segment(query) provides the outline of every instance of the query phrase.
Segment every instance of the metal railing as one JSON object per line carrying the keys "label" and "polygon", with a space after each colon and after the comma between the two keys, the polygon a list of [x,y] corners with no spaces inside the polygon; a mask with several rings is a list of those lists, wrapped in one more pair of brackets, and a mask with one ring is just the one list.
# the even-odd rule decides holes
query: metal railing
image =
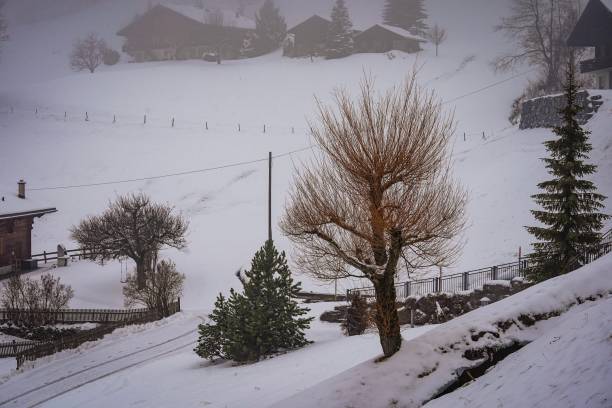
{"label": "metal railing", "polygon": [[[500,280],[509,281],[517,277],[524,277],[526,273],[535,266],[536,260],[532,255],[528,255],[518,261],[492,266],[455,274],[418,280],[411,280],[395,284],[396,296],[399,301],[411,296],[424,296],[428,294],[441,292],[452,293],[483,288],[484,284],[491,281]],[[601,243],[591,250],[584,254],[583,259],[573,267],[576,268],[592,262],[600,257],[612,252],[612,230],[602,236]],[[347,298],[357,295],[374,300],[376,296],[374,286],[347,290]]]}

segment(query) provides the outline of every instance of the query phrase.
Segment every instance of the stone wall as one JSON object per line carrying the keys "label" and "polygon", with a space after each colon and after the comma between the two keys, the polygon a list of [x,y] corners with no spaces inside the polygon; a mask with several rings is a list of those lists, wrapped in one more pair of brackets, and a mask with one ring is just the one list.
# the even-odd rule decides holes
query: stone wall
{"label": "stone wall", "polygon": [[[528,100],[522,103],[520,129],[543,128],[550,128],[561,125],[561,118],[559,111],[566,106],[566,99],[564,94],[545,96]],[[588,121],[598,110],[603,103],[601,95],[590,96],[587,91],[580,91],[578,94],[578,103],[583,109],[578,118],[579,124],[585,125]]]}
{"label": "stone wall", "polygon": [[413,311],[414,321],[415,325],[433,324],[442,323],[469,312],[475,309],[500,300],[521,291],[530,286],[521,278],[516,278],[511,281],[492,281],[485,283],[482,289],[453,293],[444,293],[432,294],[421,297],[409,297],[404,304],[399,310],[400,324],[409,324],[411,321],[411,310]]}

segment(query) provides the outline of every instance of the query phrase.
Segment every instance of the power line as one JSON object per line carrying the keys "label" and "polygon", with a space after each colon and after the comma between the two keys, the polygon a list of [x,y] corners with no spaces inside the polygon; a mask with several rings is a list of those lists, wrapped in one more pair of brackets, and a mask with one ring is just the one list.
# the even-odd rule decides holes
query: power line
{"label": "power line", "polygon": [[446,101],[442,102],[442,104],[446,104],[458,101],[459,100],[476,94],[512,80],[530,73],[536,71],[536,69],[532,69],[499,81],[478,89],[457,97]]}
{"label": "power line", "polygon": [[[239,162],[207,168],[167,174],[146,177],[118,180],[101,182],[73,185],[59,186],[36,188],[31,188],[30,191],[37,191],[60,190],[111,185],[120,184],[161,179],[180,176],[204,173],[224,169],[236,167],[268,161],[268,157],[265,158]],[[274,156],[272,158],[280,158],[288,156],[292,154],[301,152],[312,149],[313,145]]]}

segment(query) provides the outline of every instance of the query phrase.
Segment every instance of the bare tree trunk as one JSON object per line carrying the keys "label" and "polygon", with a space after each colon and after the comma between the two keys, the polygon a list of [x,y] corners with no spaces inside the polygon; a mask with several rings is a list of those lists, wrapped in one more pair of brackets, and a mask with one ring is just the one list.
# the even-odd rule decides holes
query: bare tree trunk
{"label": "bare tree trunk", "polygon": [[390,276],[385,276],[375,282],[376,300],[376,322],[379,333],[380,341],[383,351],[385,357],[390,357],[400,349],[401,345],[401,338],[399,320],[396,305],[396,295],[394,283],[394,277],[392,273]]}
{"label": "bare tree trunk", "polygon": [[136,261],[136,271],[138,287],[139,290],[145,289],[146,285],[146,277],[147,263],[147,259],[141,259]]}

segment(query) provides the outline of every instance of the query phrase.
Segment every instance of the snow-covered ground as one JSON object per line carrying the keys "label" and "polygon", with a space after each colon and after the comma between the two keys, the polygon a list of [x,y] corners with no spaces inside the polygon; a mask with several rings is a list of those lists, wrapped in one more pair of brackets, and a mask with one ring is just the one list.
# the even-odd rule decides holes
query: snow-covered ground
{"label": "snow-covered ground", "polygon": [[[183,407],[213,406],[218,407],[265,407],[346,370],[379,354],[378,335],[374,333],[348,338],[342,334],[338,325],[315,320],[306,336],[315,343],[302,349],[249,365],[236,366],[230,363],[213,363],[200,359],[193,351],[197,337],[196,326],[201,320],[197,315],[183,312],[162,322],[118,330],[97,343],[88,343],[75,350],[69,350],[41,360],[26,367],[23,373],[11,373],[0,384],[0,406],[31,406],[44,400],[47,407],[95,407],[143,405],[149,407],[166,407],[176,405]],[[410,339],[431,330],[434,326],[403,330],[403,338]],[[308,305],[311,309],[310,315],[316,317],[334,305],[329,303]]]}
{"label": "snow-covered ground", "polygon": [[[220,66],[199,61],[128,64],[102,68],[93,75],[69,71],[68,58],[73,40],[95,30],[117,49],[122,41],[114,34],[146,6],[147,0],[57,0],[51,8],[42,0],[15,0],[6,5],[12,39],[3,45],[0,73],[0,195],[15,194],[18,179],[26,179],[28,198],[57,207],[58,212],[36,220],[33,232],[34,252],[54,250],[58,242],[72,248],[68,229],[86,215],[100,213],[116,196],[139,190],[174,206],[190,220],[187,251],[164,251],[187,276],[183,305],[188,310],[162,323],[116,332],[103,340],[38,362],[23,372],[10,374],[0,386],[0,403],[38,386],[40,390],[17,399],[6,406],[26,406],[74,388],[44,406],[254,406],[311,406],[318,397],[324,407],[350,400],[358,406],[386,405],[391,399],[420,401],[430,396],[462,359],[440,360],[433,347],[524,311],[548,311],[567,306],[573,299],[610,289],[610,260],[603,259],[587,269],[534,288],[517,298],[482,309],[419,336],[433,327],[405,331],[403,352],[388,363],[389,376],[381,375],[371,361],[381,351],[376,334],[345,339],[337,326],[316,321],[307,336],[316,342],[301,350],[252,365],[213,364],[202,361],[192,352],[198,321],[211,308],[217,293],[239,285],[233,272],[247,265],[266,237],[267,153],[274,152],[273,209],[275,225],[283,210],[294,167],[312,156],[307,119],[316,119],[314,95],[327,103],[334,88],[342,85],[355,92],[364,73],[372,75],[381,91],[400,83],[416,64],[422,85],[434,89],[457,118],[457,131],[453,146],[454,172],[470,193],[464,253],[450,273],[515,259],[519,246],[527,253],[531,240],[522,226],[532,224],[530,196],[547,176],[540,158],[546,155],[542,142],[552,137],[549,130],[520,131],[508,123],[509,106],[531,77],[530,66],[508,74],[494,74],[489,62],[508,45],[492,28],[510,7],[508,0],[427,0],[431,20],[449,29],[449,38],[436,57],[430,46],[417,55],[358,55],[335,61],[281,58],[280,52],[250,60],[226,61]],[[571,398],[594,396],[584,406],[603,406],[597,387],[611,377],[594,352],[609,353],[609,330],[593,321],[611,313],[608,299],[573,308],[565,316],[510,335],[533,342],[475,383],[432,404],[459,404],[463,401],[496,406],[495,393],[481,395],[499,385],[499,369],[526,387],[537,374],[550,379],[555,370],[584,369],[590,385]],[[79,260],[68,267],[51,271],[76,289],[72,307],[123,307],[121,275],[126,266],[113,261],[103,267]],[[587,127],[593,132],[591,160],[600,170],[593,178],[604,195],[612,196],[612,91],[601,91],[605,104]],[[327,0],[278,0],[291,25],[315,13],[326,15],[331,3]],[[357,28],[378,23],[382,1],[355,0],[349,4]],[[569,356],[554,366],[545,359],[521,375],[525,360],[547,348]],[[555,388],[546,386],[515,397],[549,398],[563,407],[562,393],[546,394]],[[428,382],[411,382],[417,371],[430,369],[439,360],[437,374],[425,377]],[[300,275],[306,290],[334,290]],[[277,246],[291,253],[292,247],[275,226]],[[0,374],[13,369],[14,359],[0,359]],[[395,378],[381,394],[375,387],[397,372]],[[572,390],[576,385],[563,375],[557,385]],[[333,305],[313,305],[313,316]],[[135,179],[140,180],[83,187],[75,186]],[[340,291],[360,283],[340,282]],[[526,400],[512,399],[519,406],[529,406]],[[594,368],[579,365],[580,356]],[[173,177],[151,177],[197,171]]]}
{"label": "snow-covered ground", "polygon": [[[369,360],[273,406],[303,408],[318,406],[331,408],[418,407],[456,379],[461,370],[484,361],[469,361],[462,356],[466,350],[477,350],[487,347],[504,348],[516,343],[531,343],[505,359],[489,372],[468,386],[430,403],[431,407],[491,407],[609,407],[612,400],[612,370],[611,315],[612,303],[612,256],[607,256],[573,273],[552,279],[491,305],[478,309],[439,326],[415,339],[404,341],[401,350],[388,360],[380,363]],[[550,315],[552,313],[562,314],[531,326],[521,322],[520,316]],[[596,300],[577,305],[578,299],[582,301],[590,298]],[[501,323],[512,323],[503,330]]]}

